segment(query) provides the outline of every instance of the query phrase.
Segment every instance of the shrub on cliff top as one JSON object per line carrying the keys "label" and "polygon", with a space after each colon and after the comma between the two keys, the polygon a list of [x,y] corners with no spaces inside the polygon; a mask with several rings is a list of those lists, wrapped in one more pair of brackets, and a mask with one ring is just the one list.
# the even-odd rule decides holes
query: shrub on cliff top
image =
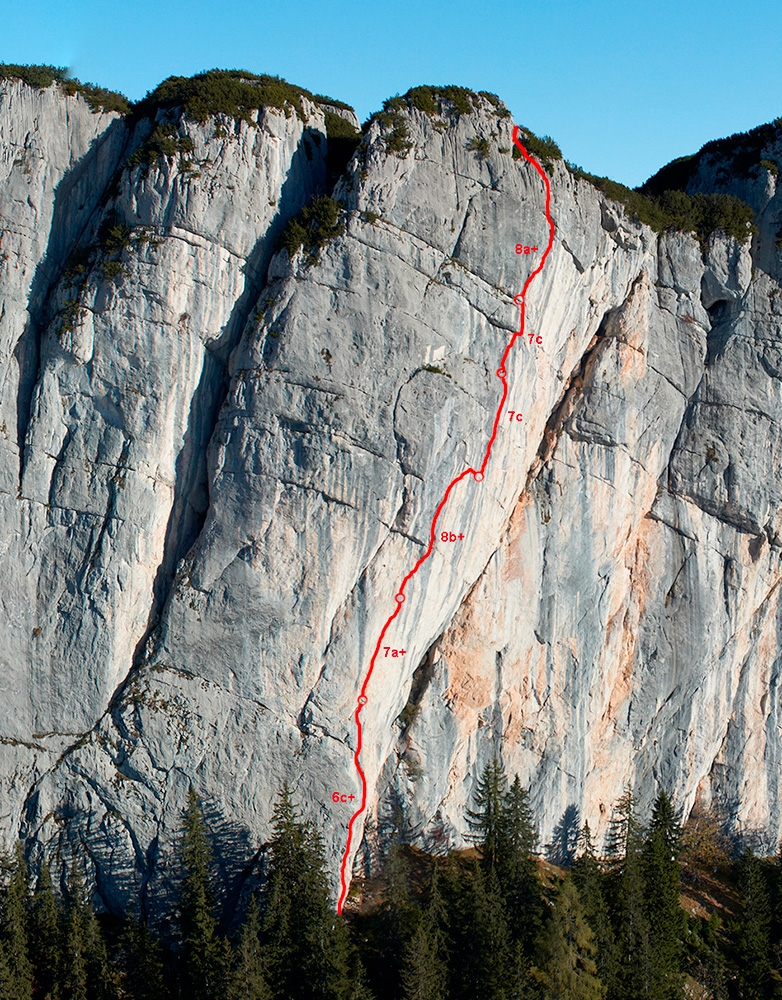
{"label": "shrub on cliff top", "polygon": [[689,182],[695,175],[704,158],[724,160],[724,165],[734,176],[749,177],[753,170],[763,163],[763,153],[766,147],[782,138],[782,117],[771,122],[758,126],[746,132],[739,132],[724,138],[713,140],[703,145],[697,153],[677,158],[661,168],[639,188],[645,194],[656,196],[669,189],[685,190]]}
{"label": "shrub on cliff top", "polygon": [[463,114],[472,114],[481,104],[481,98],[485,98],[492,106],[495,114],[501,117],[508,117],[509,113],[497,96],[486,91],[476,92],[466,88],[453,85],[441,86],[423,85],[409,89],[404,95],[395,97],[384,102],[384,111],[414,108],[432,117],[449,112],[459,116]]}
{"label": "shrub on cliff top", "polygon": [[330,111],[326,110],[324,112],[326,129],[327,135],[329,139],[343,138],[346,139],[360,139],[360,134],[350,121]]}
{"label": "shrub on cliff top", "polygon": [[757,230],[754,224],[754,215],[750,206],[735,196],[718,193],[689,195],[679,190],[667,190],[656,196],[647,195],[641,190],[634,190],[604,177],[596,177],[571,166],[574,176],[587,180],[609,198],[621,202],[629,214],[659,233],[668,230],[676,230],[695,233],[703,247],[710,233],[718,230],[741,241],[746,239]]}
{"label": "shrub on cliff top", "polygon": [[44,89],[49,87],[55,82],[59,84],[64,92],[71,96],[80,94],[93,112],[106,111],[113,111],[123,114],[130,112],[131,103],[124,95],[89,83],[85,84],[74,78],[67,78],[67,68],[44,65],[32,65],[0,64],[0,80],[5,79],[19,80],[30,86]]}
{"label": "shrub on cliff top", "polygon": [[172,76],[165,80],[136,106],[141,114],[151,114],[159,108],[182,107],[187,116],[202,123],[212,116],[220,114],[250,122],[252,112],[263,107],[272,107],[285,110],[287,115],[294,111],[304,120],[301,98],[305,97],[315,103],[327,103],[338,107],[344,105],[329,98],[317,97],[307,90],[290,84],[281,77],[255,74],[241,70],[220,70],[215,69],[200,73],[192,77]]}
{"label": "shrub on cliff top", "polygon": [[42,88],[49,88],[55,81],[62,82],[66,79],[67,70],[63,67],[56,67],[44,64],[36,65],[2,64],[0,66],[0,79],[12,79],[19,80],[33,87]]}

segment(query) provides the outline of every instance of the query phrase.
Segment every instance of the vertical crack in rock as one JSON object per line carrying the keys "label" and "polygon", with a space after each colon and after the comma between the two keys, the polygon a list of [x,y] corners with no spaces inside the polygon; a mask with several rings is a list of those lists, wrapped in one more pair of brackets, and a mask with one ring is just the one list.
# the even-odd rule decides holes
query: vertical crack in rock
{"label": "vertical crack in rock", "polygon": [[431,644],[412,676],[408,698],[404,708],[395,721],[401,725],[401,737],[406,738],[417,714],[424,695],[432,680],[436,652],[438,645],[442,638],[442,633]]}
{"label": "vertical crack in rock", "polygon": [[[20,492],[25,462],[25,442],[31,417],[34,393],[40,377],[42,337],[51,318],[51,299],[62,277],[63,269],[71,253],[92,225],[95,211],[105,200],[114,183],[118,164],[122,162],[130,134],[125,119],[115,119],[57,185],[48,242],[44,256],[37,264],[29,294],[27,323],[13,351],[19,372],[17,400],[17,444],[19,451],[19,486]],[[117,149],[113,165],[108,169],[104,186],[91,187],[82,224],[74,231],[72,218],[84,212],[84,205],[75,207],[71,201],[81,182],[102,173],[97,163],[105,147],[110,149],[116,132],[125,133]]]}
{"label": "vertical crack in rock", "polygon": [[582,390],[599,358],[601,349],[607,341],[607,333],[610,319],[616,310],[609,310],[603,316],[598,327],[577,364],[566,381],[546,423],[537,454],[530,467],[522,494],[526,493],[540,473],[550,460],[567,422],[581,398]]}
{"label": "vertical crack in rock", "polygon": [[287,177],[280,190],[277,212],[266,230],[261,234],[243,266],[245,285],[219,338],[205,345],[202,374],[191,401],[189,416],[182,447],[177,458],[173,502],[166,529],[163,555],[153,583],[153,595],[146,628],[136,645],[130,666],[131,670],[142,661],[148,640],[157,625],[171,593],[176,567],[190,550],[201,533],[210,505],[208,459],[209,450],[220,416],[233,384],[229,372],[230,358],[244,336],[249,336],[249,320],[261,297],[268,289],[267,272],[276,248],[276,242],[283,227],[308,199],[319,192],[319,186],[304,192],[295,184],[297,158],[305,157],[309,162],[313,155],[310,139],[311,129],[305,129],[288,168]]}

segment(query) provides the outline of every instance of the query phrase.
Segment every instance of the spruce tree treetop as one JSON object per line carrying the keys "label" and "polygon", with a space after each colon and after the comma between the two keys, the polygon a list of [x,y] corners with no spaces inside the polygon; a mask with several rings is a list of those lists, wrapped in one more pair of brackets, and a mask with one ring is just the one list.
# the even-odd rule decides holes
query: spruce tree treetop
{"label": "spruce tree treetop", "polygon": [[273,813],[273,837],[269,845],[266,887],[264,891],[263,942],[263,959],[268,983],[276,997],[305,997],[309,1000],[345,1000],[363,993],[363,977],[347,935],[346,923],[333,911],[325,868],[325,854],[320,836],[311,824],[301,820],[285,785]]}
{"label": "spruce tree treetop", "polygon": [[189,1000],[224,1000],[227,974],[224,943],[220,937],[214,911],[215,903],[212,887],[211,866],[212,852],[199,798],[191,786],[182,828],[181,857],[182,876],[180,913],[181,957],[182,983]]}
{"label": "spruce tree treetop", "polygon": [[480,844],[482,856],[490,869],[496,864],[503,850],[503,822],[507,789],[507,777],[498,758],[494,757],[484,768],[474,794],[475,810],[467,810],[467,821],[473,832],[473,838]]}
{"label": "spruce tree treetop", "polygon": [[653,809],[652,819],[643,849],[643,870],[645,882],[646,909],[649,927],[650,965],[653,994],[664,1000],[675,1000],[683,995],[682,959],[686,920],[679,901],[681,877],[679,858],[681,846],[681,827],[669,797],[664,790],[659,793]]}

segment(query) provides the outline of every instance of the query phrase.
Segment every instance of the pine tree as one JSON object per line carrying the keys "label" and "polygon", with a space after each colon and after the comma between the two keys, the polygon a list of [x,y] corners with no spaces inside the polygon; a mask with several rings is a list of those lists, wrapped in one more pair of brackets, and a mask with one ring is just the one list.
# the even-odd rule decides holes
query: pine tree
{"label": "pine tree", "polygon": [[514,940],[520,943],[524,954],[530,955],[542,923],[543,901],[535,854],[538,841],[537,831],[527,792],[516,775],[512,785],[503,797],[499,828],[496,869],[500,885],[505,896],[510,929]]}
{"label": "pine tree", "polygon": [[679,901],[681,877],[679,859],[681,844],[681,826],[665,791],[660,791],[653,809],[651,824],[643,850],[643,865],[646,888],[646,907],[648,916],[652,983],[651,993],[655,1000],[677,1000],[683,995],[682,954],[685,920]]}
{"label": "pine tree", "polygon": [[346,1000],[366,994],[361,971],[357,966],[344,923],[331,907],[322,841],[310,823],[301,822],[286,784],[273,814],[274,835],[269,846],[269,860],[263,928],[263,957],[270,987],[276,996],[304,1000]]}
{"label": "pine tree", "polygon": [[181,964],[181,979],[184,993],[188,1000],[224,1000],[226,971],[224,959],[224,945],[219,935],[214,913],[215,903],[212,891],[210,870],[212,853],[198,795],[190,787],[182,832],[181,862],[183,874],[181,893],[180,930],[182,943]]}
{"label": "pine tree", "polygon": [[577,850],[577,858],[573,865],[572,876],[579,895],[586,919],[594,934],[597,951],[596,960],[598,975],[604,984],[612,983],[616,972],[616,941],[604,888],[605,877],[596,854],[589,824],[585,822],[580,834]]}
{"label": "pine tree", "polygon": [[29,955],[28,926],[30,906],[28,872],[21,844],[17,843],[12,861],[8,865],[9,879],[5,894],[2,917],[5,956],[8,968],[7,991],[15,1000],[32,1000],[33,970]]}
{"label": "pine tree", "polygon": [[768,889],[761,863],[750,848],[741,856],[738,866],[738,878],[741,903],[741,918],[736,935],[736,949],[738,960],[738,975],[741,1000],[762,1000],[766,995],[770,985],[769,936],[771,917]]}
{"label": "pine tree", "polygon": [[131,1000],[163,1000],[165,994],[162,956],[160,946],[153,937],[146,923],[131,913],[126,919],[120,943],[120,971],[123,994]]}
{"label": "pine tree", "polygon": [[538,952],[540,963],[539,978],[543,986],[543,1000],[601,1000],[605,995],[605,989],[598,976],[595,959],[597,950],[593,933],[586,920],[573,879],[568,875],[559,888],[553,910],[539,941]]}
{"label": "pine tree", "polygon": [[614,878],[615,890],[613,898],[612,914],[617,944],[615,978],[607,984],[609,1000],[637,1000],[651,996],[650,933],[646,909],[646,896],[641,853],[643,843],[641,830],[635,815],[635,803],[631,790],[627,789],[617,804],[609,835],[610,851],[619,865]]}
{"label": "pine tree", "polygon": [[436,865],[432,870],[428,903],[416,929],[406,946],[401,978],[403,986],[405,1000],[445,1000],[448,996],[448,960],[444,929],[447,918],[443,899],[439,891],[438,876]]}
{"label": "pine tree", "polygon": [[273,996],[265,977],[260,939],[261,923],[260,912],[254,895],[250,901],[238,943],[235,966],[232,971],[229,1000],[272,1000]]}
{"label": "pine tree", "polygon": [[48,864],[44,861],[40,869],[33,898],[30,931],[30,942],[34,968],[34,995],[37,1000],[57,1000],[59,993],[57,978],[62,962],[63,932],[61,911],[54,893]]}
{"label": "pine tree", "polygon": [[467,821],[473,832],[473,837],[480,845],[483,867],[488,873],[497,863],[506,848],[503,842],[507,787],[507,778],[498,758],[494,757],[485,767],[478,782],[474,797],[476,809],[467,811]]}

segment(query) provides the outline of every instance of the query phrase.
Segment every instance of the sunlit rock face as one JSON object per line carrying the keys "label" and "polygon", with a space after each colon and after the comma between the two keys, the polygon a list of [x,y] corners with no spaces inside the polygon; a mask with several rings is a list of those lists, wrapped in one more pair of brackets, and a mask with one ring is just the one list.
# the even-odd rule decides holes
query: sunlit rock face
{"label": "sunlit rock face", "polygon": [[164,895],[187,789],[194,785],[222,842],[220,862],[234,889],[251,854],[267,839],[273,803],[283,780],[323,833],[336,892],[351,805],[332,798],[361,794],[353,756],[357,697],[402,582],[429,546],[433,515],[450,484],[468,468],[440,513],[431,554],[405,586],[405,600],[384,635],[362,714],[367,799],[347,868],[370,864],[392,829],[429,850],[465,846],[465,812],[481,769],[494,754],[530,788],[544,844],[587,821],[600,837],[622,788],[633,784],[643,809],[663,785],[686,811],[698,796],[723,808],[734,831],[773,847],[780,832],[778,705],[782,336],[774,172],[733,185],[759,214],[753,242],[653,233],[557,161],[549,166],[554,246],[527,294],[525,331],[506,359],[508,394],[486,459],[503,387],[496,368],[521,319],[515,300],[546,247],[545,184],[532,165],[511,155],[513,123],[502,106],[476,96],[473,114],[399,109],[406,135],[376,119],[332,193],[343,205],[338,233],[317,251],[275,252],[285,222],[327,187],[329,167],[324,108],[304,102],[304,116],[267,108],[252,123],[176,122],[188,155],[136,157],[153,126],[91,111],[79,98],[5,82],[0,87],[1,176],[0,597],[4,625],[0,645],[0,807],[4,840],[25,836],[32,856],[65,857],[71,840],[87,844],[105,904],[119,908],[143,885],[153,899]]}

